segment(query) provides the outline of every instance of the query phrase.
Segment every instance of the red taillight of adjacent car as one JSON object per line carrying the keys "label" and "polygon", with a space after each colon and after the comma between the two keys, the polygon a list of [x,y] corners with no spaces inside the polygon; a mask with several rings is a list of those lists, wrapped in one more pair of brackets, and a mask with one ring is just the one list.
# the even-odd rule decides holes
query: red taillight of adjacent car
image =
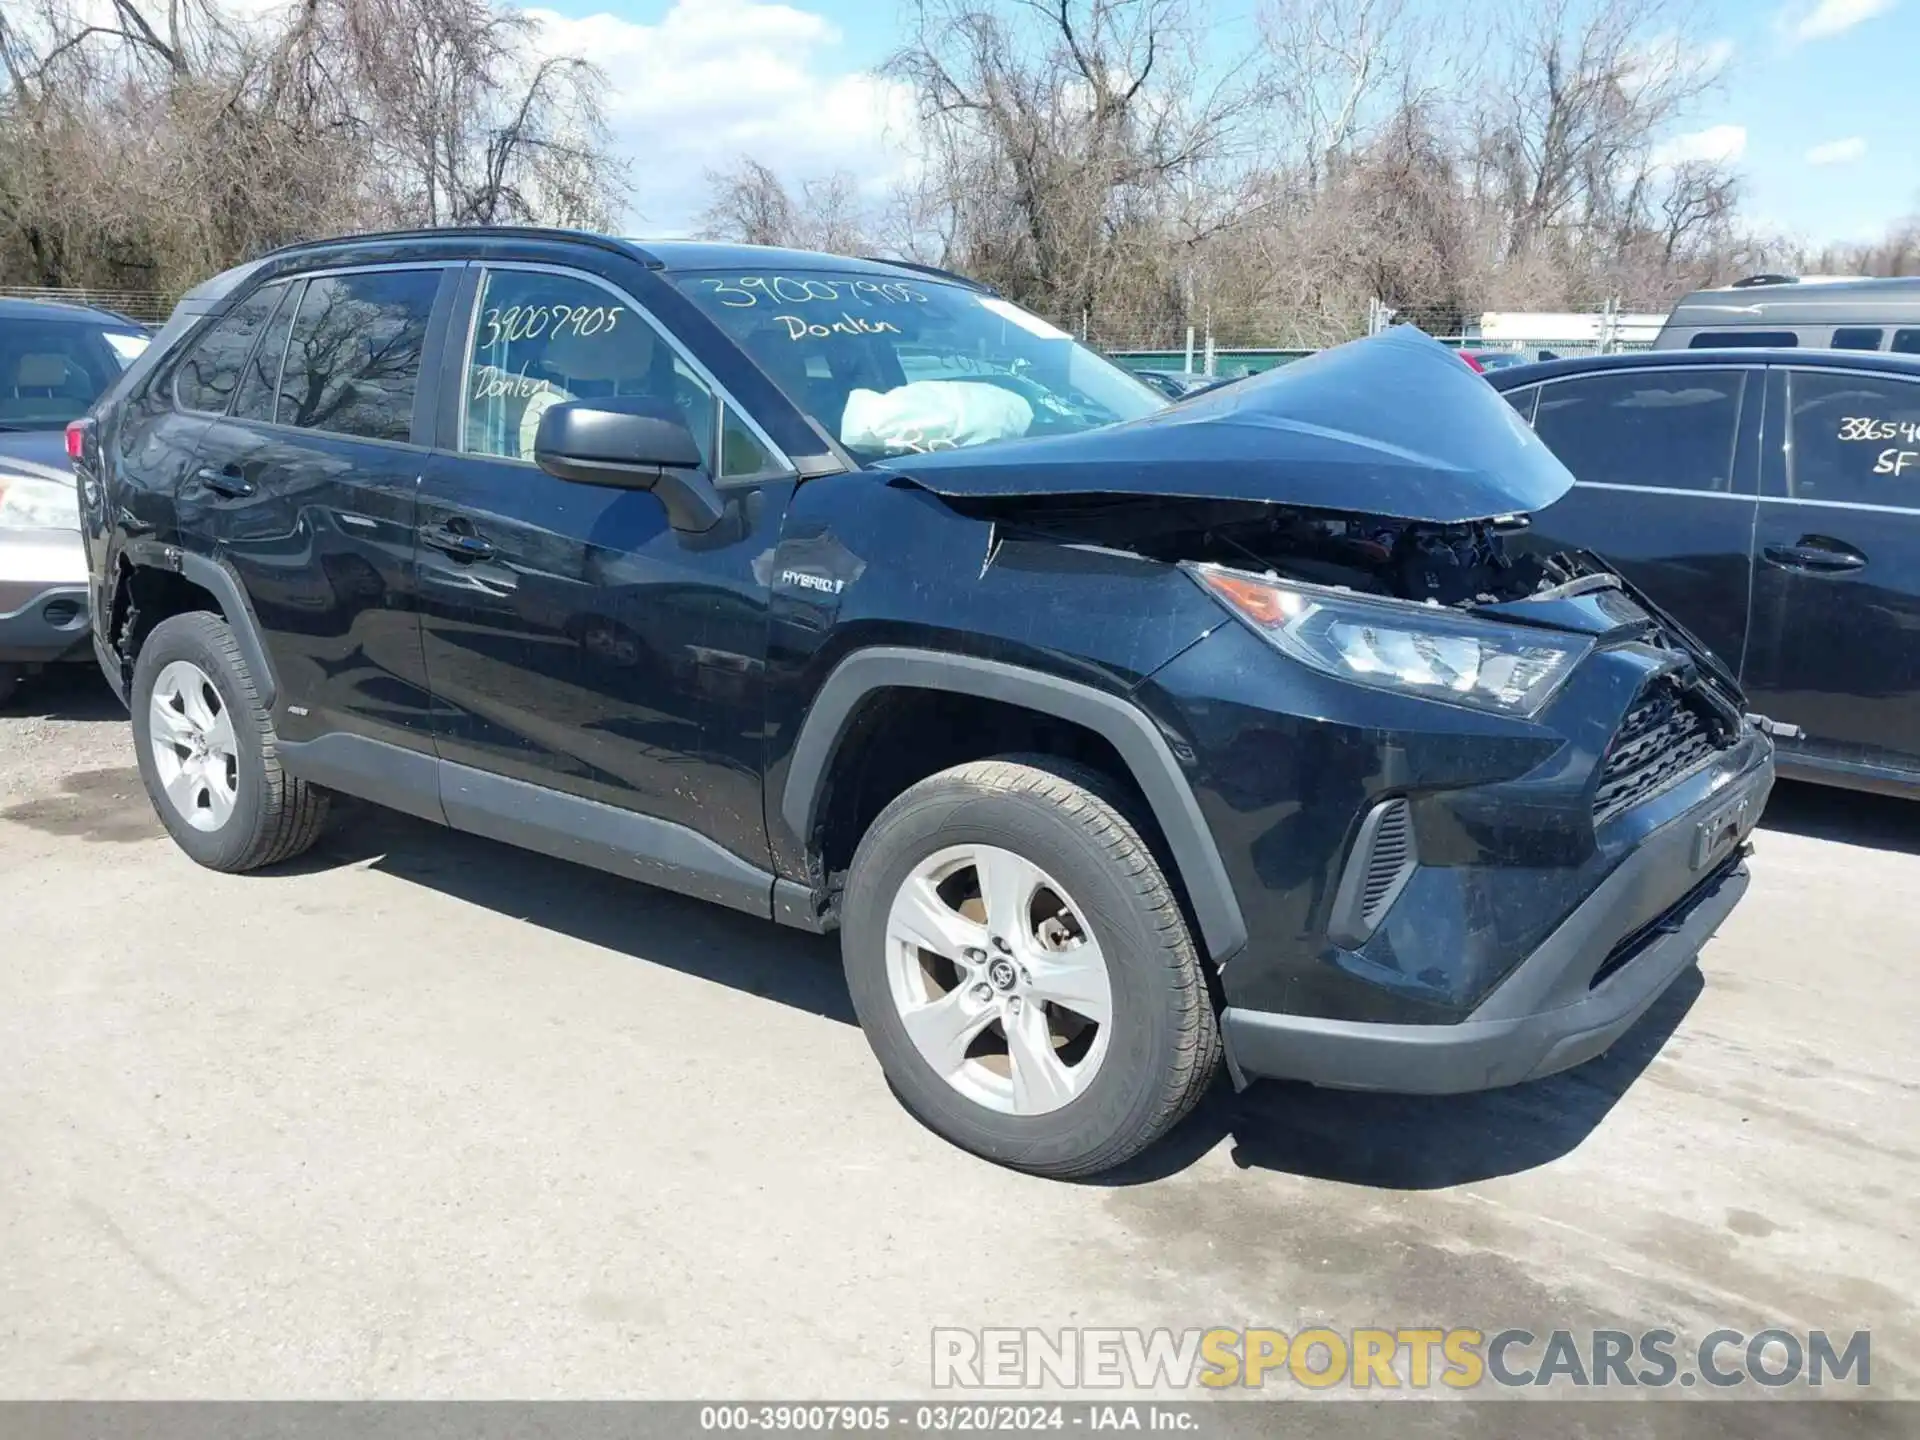
{"label": "red taillight of adjacent car", "polygon": [[1485,368],[1471,352],[1463,350],[1456,352],[1471,369],[1477,373],[1485,374]]}
{"label": "red taillight of adjacent car", "polygon": [[69,459],[76,462],[84,457],[86,435],[89,423],[86,419],[78,419],[65,426],[65,448]]}

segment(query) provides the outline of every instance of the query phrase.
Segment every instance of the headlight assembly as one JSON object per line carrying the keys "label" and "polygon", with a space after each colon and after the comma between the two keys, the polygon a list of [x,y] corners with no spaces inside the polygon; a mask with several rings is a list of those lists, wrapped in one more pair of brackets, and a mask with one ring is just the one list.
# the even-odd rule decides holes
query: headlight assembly
{"label": "headlight assembly", "polygon": [[66,482],[0,472],[0,529],[27,529],[50,528],[74,530],[79,528],[78,504],[74,485]]}
{"label": "headlight assembly", "polygon": [[1324,674],[1373,687],[1510,715],[1531,716],[1542,708],[1592,647],[1591,639],[1479,619],[1442,607],[1374,598],[1205,564],[1187,567],[1201,584],[1284,653]]}

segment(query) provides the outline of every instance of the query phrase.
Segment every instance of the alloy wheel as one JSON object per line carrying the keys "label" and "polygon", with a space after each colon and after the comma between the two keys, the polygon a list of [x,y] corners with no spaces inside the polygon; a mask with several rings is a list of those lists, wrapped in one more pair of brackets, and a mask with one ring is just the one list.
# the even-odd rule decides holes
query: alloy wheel
{"label": "alloy wheel", "polygon": [[1107,1053],[1114,1004],[1107,962],[1079,904],[1041,868],[1012,851],[984,844],[947,847],[921,861],[902,884],[891,905],[887,926],[887,970],[890,993],[907,1034],[926,1062],[962,1095],[995,1111],[1024,1116],[1054,1112],[1086,1092]]}
{"label": "alloy wheel", "polygon": [[157,778],[170,806],[193,828],[209,832],[220,830],[232,815],[237,800],[239,759],[231,716],[210,676],[190,661],[176,659],[162,668],[153,686],[149,711],[150,748]]}

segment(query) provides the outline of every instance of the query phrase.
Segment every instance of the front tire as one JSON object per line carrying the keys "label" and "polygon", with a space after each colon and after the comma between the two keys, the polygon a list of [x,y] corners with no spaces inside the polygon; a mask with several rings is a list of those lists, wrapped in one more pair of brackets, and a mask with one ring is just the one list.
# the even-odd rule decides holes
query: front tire
{"label": "front tire", "polygon": [[139,769],[154,809],[176,844],[201,866],[234,874],[285,861],[309,849],[322,832],[328,808],[328,793],[286,773],[279,763],[273,722],[225,620],[209,612],[190,612],[160,622],[140,649],[129,694]]}
{"label": "front tire", "polygon": [[897,797],[870,826],[854,859],[842,906],[843,959],[854,1007],[883,1070],[902,1102],[932,1130],[969,1151],[1014,1168],[1060,1178],[1091,1175],[1122,1163],[1160,1138],[1196,1104],[1218,1066],[1220,1034],[1201,964],[1172,888],[1103,774],[1053,757],[1016,755],[962,765],[927,778]]}

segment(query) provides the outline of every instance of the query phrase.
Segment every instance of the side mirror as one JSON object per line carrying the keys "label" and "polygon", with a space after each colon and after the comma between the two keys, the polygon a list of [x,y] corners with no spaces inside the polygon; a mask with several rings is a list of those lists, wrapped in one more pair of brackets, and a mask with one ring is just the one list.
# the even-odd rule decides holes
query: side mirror
{"label": "side mirror", "polygon": [[611,397],[597,400],[563,402],[547,409],[540,418],[534,445],[534,460],[542,470],[560,480],[575,483],[656,492],[674,529],[699,533],[711,529],[724,514],[725,504],[704,469],[705,462],[694,437],[675,405],[649,397]]}

